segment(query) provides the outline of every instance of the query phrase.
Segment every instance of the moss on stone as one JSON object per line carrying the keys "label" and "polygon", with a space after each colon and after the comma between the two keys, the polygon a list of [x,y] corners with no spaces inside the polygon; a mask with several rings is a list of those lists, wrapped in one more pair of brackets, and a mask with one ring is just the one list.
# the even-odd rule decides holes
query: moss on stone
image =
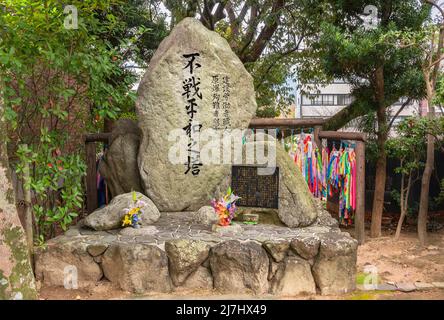
{"label": "moss on stone", "polygon": [[24,236],[23,230],[18,226],[11,226],[6,226],[3,230],[4,244],[8,246],[12,254],[11,259],[13,263],[13,267],[9,278],[2,276],[0,277],[5,279],[9,282],[10,292],[8,292],[7,288],[0,288],[0,298],[3,294],[5,299],[12,298],[18,293],[23,299],[36,299],[37,295],[31,267],[29,259],[27,246],[23,240]]}

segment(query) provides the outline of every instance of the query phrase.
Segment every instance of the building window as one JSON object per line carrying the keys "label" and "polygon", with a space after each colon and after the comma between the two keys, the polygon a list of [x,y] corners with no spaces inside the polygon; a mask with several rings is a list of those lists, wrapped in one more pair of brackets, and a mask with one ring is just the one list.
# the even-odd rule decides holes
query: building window
{"label": "building window", "polygon": [[346,94],[340,94],[338,95],[337,96],[337,105],[348,105],[352,103],[353,99],[354,98],[350,95]]}
{"label": "building window", "polygon": [[334,105],[335,97],[335,95],[333,94],[327,94],[323,95],[323,104],[321,105]]}
{"label": "building window", "polygon": [[340,106],[349,104],[353,101],[353,97],[351,95],[345,94],[326,94],[312,95],[308,94],[310,95],[302,95],[302,105],[309,106],[327,106],[340,105]]}

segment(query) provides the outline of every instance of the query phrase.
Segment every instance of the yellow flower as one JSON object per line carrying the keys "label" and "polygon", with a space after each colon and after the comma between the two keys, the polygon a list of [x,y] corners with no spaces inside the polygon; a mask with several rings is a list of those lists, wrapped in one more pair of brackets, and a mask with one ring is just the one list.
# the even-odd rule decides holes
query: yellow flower
{"label": "yellow flower", "polygon": [[132,223],[131,219],[130,219],[128,214],[124,216],[124,219],[122,225],[123,226],[131,225]]}
{"label": "yellow flower", "polygon": [[128,215],[133,216],[133,215],[138,213],[139,210],[140,212],[140,208],[136,207],[137,208],[132,208],[128,213]]}

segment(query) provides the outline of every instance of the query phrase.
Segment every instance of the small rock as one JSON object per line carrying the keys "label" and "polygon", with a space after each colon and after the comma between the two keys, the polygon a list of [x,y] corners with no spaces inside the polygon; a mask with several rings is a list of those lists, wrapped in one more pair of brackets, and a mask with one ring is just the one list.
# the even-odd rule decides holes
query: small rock
{"label": "small rock", "polygon": [[[97,209],[85,218],[85,226],[93,229],[97,231],[104,230],[108,230],[120,228],[122,224],[122,219],[126,213],[123,211],[133,205],[133,192],[121,194],[113,198],[107,206]],[[136,191],[137,198],[145,202],[146,206],[142,209],[141,220],[142,225],[148,225],[157,221],[160,217],[160,213],[156,206],[148,197]]]}
{"label": "small rock", "polygon": [[213,207],[209,206],[202,206],[195,214],[194,219],[196,223],[207,225],[211,225],[216,223],[220,220],[216,212]]}
{"label": "small rock", "polygon": [[93,257],[96,257],[103,254],[106,250],[108,248],[108,244],[92,244],[94,245],[89,245],[87,248],[88,253]]}
{"label": "small rock", "polygon": [[383,283],[381,284],[377,284],[376,286],[376,290],[387,291],[396,291],[397,289],[396,285],[387,283]]}
{"label": "small rock", "polygon": [[444,282],[432,282],[432,283],[434,287],[444,289]]}
{"label": "small rock", "polygon": [[427,247],[427,250],[439,250],[439,247],[438,246],[430,245]]}
{"label": "small rock", "polygon": [[411,292],[416,290],[417,289],[415,285],[412,283],[397,283],[396,286],[397,287],[399,291],[406,292]]}
{"label": "small rock", "polygon": [[415,285],[417,289],[422,290],[430,289],[434,287],[435,286],[431,283],[421,282],[415,282],[414,285]]}

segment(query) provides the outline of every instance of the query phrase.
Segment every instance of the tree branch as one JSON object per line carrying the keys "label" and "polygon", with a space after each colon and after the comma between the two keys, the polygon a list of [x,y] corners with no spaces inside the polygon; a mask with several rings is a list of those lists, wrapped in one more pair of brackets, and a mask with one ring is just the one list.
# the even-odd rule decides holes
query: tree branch
{"label": "tree branch", "polygon": [[258,37],[247,54],[242,57],[242,62],[253,62],[257,60],[260,56],[267,45],[269,41],[277,29],[279,25],[280,14],[280,10],[284,7],[285,1],[283,0],[279,0],[273,3],[271,14],[274,15],[271,23],[265,25],[261,31]]}
{"label": "tree branch", "polygon": [[409,97],[402,105],[393,117],[390,122],[388,128],[388,130],[389,132],[393,125],[395,120],[406,106],[413,100]]}

